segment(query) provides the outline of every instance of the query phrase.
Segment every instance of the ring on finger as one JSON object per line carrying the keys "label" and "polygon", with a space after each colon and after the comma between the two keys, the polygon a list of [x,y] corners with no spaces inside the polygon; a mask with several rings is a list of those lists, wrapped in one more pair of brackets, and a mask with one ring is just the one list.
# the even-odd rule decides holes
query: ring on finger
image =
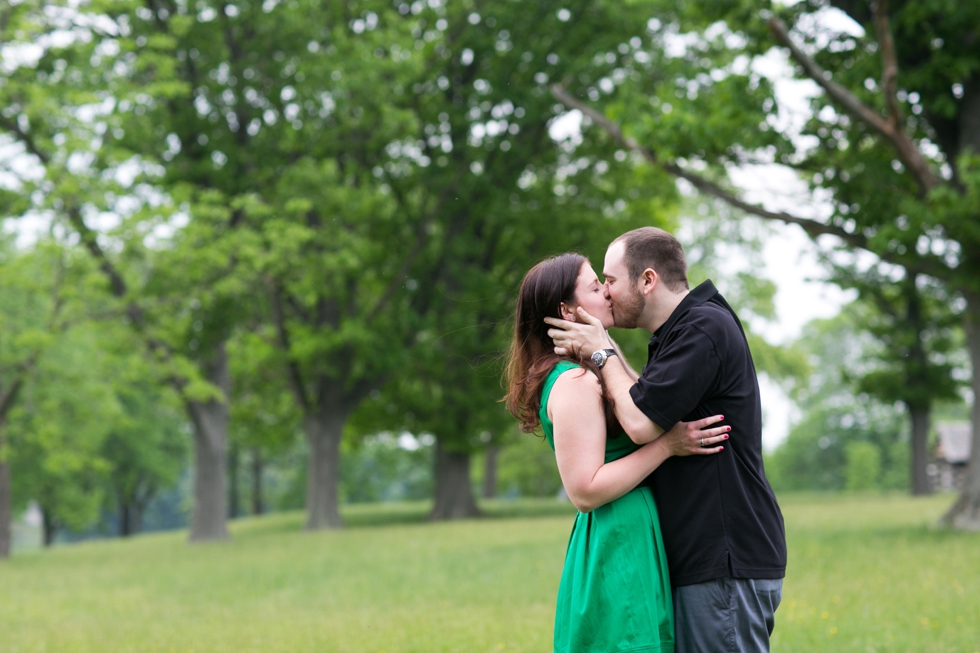
{"label": "ring on finger", "polygon": [[700,445],[703,449],[704,445],[704,438],[701,438],[700,441]]}

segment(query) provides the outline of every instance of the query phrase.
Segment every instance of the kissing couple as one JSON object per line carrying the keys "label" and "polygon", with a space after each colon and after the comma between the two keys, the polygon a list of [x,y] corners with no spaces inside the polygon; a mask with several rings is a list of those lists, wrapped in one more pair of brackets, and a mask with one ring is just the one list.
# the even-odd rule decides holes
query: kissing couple
{"label": "kissing couple", "polygon": [[[514,336],[508,361],[506,405],[527,433],[541,428],[555,455],[563,486],[577,510],[558,592],[554,634],[554,653],[700,653],[768,651],[787,563],[783,517],[763,469],[761,434],[762,413],[757,375],[740,320],[709,279],[690,291],[683,247],[670,233],[647,226],[622,235],[607,247],[601,283],[587,258],[571,252],[542,261],[525,274],[517,299]],[[647,363],[638,375],[606,331],[613,326],[651,331]]]}

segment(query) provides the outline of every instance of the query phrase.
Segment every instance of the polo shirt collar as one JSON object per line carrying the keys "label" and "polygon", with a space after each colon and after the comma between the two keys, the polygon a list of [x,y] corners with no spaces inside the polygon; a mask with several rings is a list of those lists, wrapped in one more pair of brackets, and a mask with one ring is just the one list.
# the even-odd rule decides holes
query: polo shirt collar
{"label": "polo shirt collar", "polygon": [[710,279],[704,281],[693,290],[688,293],[671,314],[667,321],[653,333],[649,345],[651,349],[655,348],[659,340],[660,335],[668,333],[680,318],[692,308],[704,304],[719,293]]}

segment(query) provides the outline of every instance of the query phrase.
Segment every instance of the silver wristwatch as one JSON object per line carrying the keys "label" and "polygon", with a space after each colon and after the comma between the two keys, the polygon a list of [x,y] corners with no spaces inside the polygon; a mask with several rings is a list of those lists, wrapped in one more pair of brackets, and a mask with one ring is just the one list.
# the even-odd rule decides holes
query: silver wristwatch
{"label": "silver wristwatch", "polygon": [[591,361],[600,369],[604,366],[609,356],[612,356],[617,354],[616,350],[612,349],[604,349],[594,352],[591,356]]}

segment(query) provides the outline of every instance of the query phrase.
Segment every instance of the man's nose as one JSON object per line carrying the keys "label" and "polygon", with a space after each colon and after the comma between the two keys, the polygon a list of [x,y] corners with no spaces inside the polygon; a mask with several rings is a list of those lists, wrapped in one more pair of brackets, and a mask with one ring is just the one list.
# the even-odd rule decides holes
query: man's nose
{"label": "man's nose", "polygon": [[611,301],[611,295],[609,291],[609,286],[608,282],[607,282],[603,284],[603,290],[604,298],[609,301]]}

